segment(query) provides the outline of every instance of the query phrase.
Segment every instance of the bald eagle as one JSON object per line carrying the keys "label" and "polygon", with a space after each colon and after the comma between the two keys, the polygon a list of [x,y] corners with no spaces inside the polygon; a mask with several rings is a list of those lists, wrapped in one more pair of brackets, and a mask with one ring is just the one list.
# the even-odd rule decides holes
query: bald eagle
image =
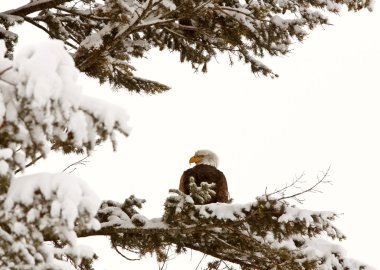
{"label": "bald eagle", "polygon": [[218,158],[216,154],[209,150],[200,150],[195,152],[194,156],[190,157],[189,163],[195,163],[195,166],[185,171],[184,172],[180,180],[179,190],[186,194],[190,194],[189,184],[191,176],[193,177],[198,187],[202,183],[200,182],[215,183],[215,187],[214,189],[216,193],[215,197],[208,203],[222,202],[224,203],[228,202],[228,188],[226,178],[222,172],[217,169],[218,163]]}

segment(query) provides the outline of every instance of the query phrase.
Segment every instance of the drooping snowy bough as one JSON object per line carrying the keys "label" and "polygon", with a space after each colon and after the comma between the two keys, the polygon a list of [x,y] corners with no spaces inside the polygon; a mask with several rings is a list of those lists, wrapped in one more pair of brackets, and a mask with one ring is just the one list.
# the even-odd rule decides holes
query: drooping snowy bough
{"label": "drooping snowy bough", "polygon": [[85,182],[72,175],[63,173],[53,174],[40,174],[14,178],[6,195],[0,195],[0,269],[77,269],[73,266],[85,267],[90,265],[95,255],[91,248],[77,244],[76,230],[98,230],[100,226],[99,222],[95,217],[101,201],[89,188]]}
{"label": "drooping snowy bough", "polygon": [[14,171],[23,170],[26,165],[46,156],[51,149],[66,153],[90,151],[100,142],[110,138],[115,146],[114,132],[117,131],[127,136],[129,131],[128,122],[128,117],[124,110],[100,100],[83,95],[76,81],[79,73],[74,64],[72,57],[66,52],[62,41],[52,41],[28,47],[15,54],[14,61],[4,58],[5,50],[3,45],[0,54],[0,194],[5,192]]}
{"label": "drooping snowy bough", "polygon": [[101,201],[92,192],[83,181],[69,174],[38,174],[31,176],[15,177],[14,173],[23,169],[37,160],[45,157],[51,149],[64,152],[89,152],[100,142],[109,138],[116,145],[114,133],[117,131],[127,136],[129,131],[127,115],[123,109],[112,106],[106,102],[83,95],[76,81],[79,72],[76,68],[72,57],[65,51],[63,42],[54,40],[23,49],[15,54],[14,61],[4,58],[5,50],[4,44],[0,43],[0,269],[73,269],[77,266],[87,267],[95,256],[92,250],[77,244],[77,230],[96,230],[100,228],[99,222],[95,217]]}

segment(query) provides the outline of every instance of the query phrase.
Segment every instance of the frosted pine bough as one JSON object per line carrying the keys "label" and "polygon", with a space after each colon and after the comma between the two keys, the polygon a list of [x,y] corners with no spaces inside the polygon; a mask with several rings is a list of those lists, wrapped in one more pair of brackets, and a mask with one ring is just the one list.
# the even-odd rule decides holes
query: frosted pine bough
{"label": "frosted pine bough", "polygon": [[[337,216],[334,212],[318,211],[312,211],[295,207],[280,199],[266,196],[258,197],[255,202],[244,204],[234,204],[214,203],[206,205],[195,205],[192,197],[196,194],[187,195],[177,190],[172,190],[172,195],[168,197],[165,203],[165,210],[162,218],[146,219],[138,211],[142,206],[143,201],[132,196],[122,204],[111,201],[104,201],[97,215],[103,227],[98,231],[83,232],[82,236],[99,235],[110,235],[113,247],[140,254],[155,252],[159,261],[165,261],[167,257],[167,247],[173,245],[178,253],[184,252],[188,248],[202,252],[216,258],[216,262],[230,262],[240,265],[242,269],[297,269],[301,270],[310,269],[374,269],[358,261],[346,258],[346,251],[340,246],[329,241],[328,238],[342,240],[346,237],[331,223]],[[220,269],[210,267],[206,269]]]}
{"label": "frosted pine bough", "polygon": [[[73,266],[89,264],[94,257],[93,251],[90,247],[79,245],[77,239],[76,230],[98,230],[100,226],[99,221],[95,218],[100,202],[99,198],[91,191],[85,182],[70,174],[40,174],[14,178],[6,196],[1,196],[0,220],[1,224],[6,224],[6,229],[0,229],[0,269],[77,269]],[[54,245],[46,240],[53,241]]]}
{"label": "frosted pine bough", "polygon": [[[0,186],[3,191],[6,184],[6,179],[10,178],[13,171],[23,170],[26,164],[47,155],[50,149],[62,151],[66,153],[75,152],[83,152],[92,150],[96,144],[108,138],[116,145],[114,138],[115,130],[125,135],[129,133],[128,118],[124,110],[102,101],[83,95],[76,81],[79,72],[75,67],[72,57],[64,50],[63,41],[51,41],[46,43],[28,47],[16,53],[14,62],[4,58],[0,61],[0,137],[0,177],[4,180],[0,181]],[[0,54],[4,56],[4,49]]]}
{"label": "frosted pine bough", "polygon": [[253,73],[273,77],[278,75],[261,60],[266,56],[279,56],[288,54],[292,48],[292,44],[303,41],[310,31],[319,26],[329,24],[327,14],[340,12],[346,8],[352,11],[365,9],[372,10],[374,6],[374,0],[320,0],[316,1],[270,0],[261,1],[217,0],[201,0],[197,1],[179,0],[105,0],[93,1],[59,0],[47,0],[45,1],[33,1],[23,6],[0,13],[0,33],[4,38],[10,53],[17,41],[17,36],[12,30],[14,24],[28,22],[47,33],[50,37],[63,40],[72,53],[76,64],[80,71],[103,82],[108,82],[115,87],[137,92],[156,93],[168,90],[168,86],[158,82],[135,76],[135,68],[132,63],[132,59],[146,57],[151,49],[157,49],[178,52],[180,62],[189,62],[194,69],[206,72],[210,61],[221,53],[226,54],[234,61],[238,59],[247,63]]}
{"label": "frosted pine bough", "polygon": [[[103,101],[83,95],[76,81],[78,73],[71,56],[66,52],[62,41],[50,41],[23,49],[15,54],[14,61],[4,58],[5,48],[2,43],[0,54],[0,216],[0,269],[73,269],[79,265],[84,266],[92,261],[94,254],[90,248],[78,245],[76,230],[96,230],[100,228],[99,222],[95,217],[101,201],[89,188],[85,182],[69,174],[39,174],[21,177],[15,177],[13,172],[23,170],[27,164],[32,163],[42,157],[46,157],[51,149],[66,152],[89,152],[100,142],[109,138],[115,146],[114,132],[118,131],[127,136],[129,131],[128,117],[124,111]],[[54,245],[46,241],[53,241]]]}
{"label": "frosted pine bough", "polygon": [[[5,67],[0,74],[2,106],[1,138],[2,180],[4,190],[0,203],[0,236],[2,241],[0,261],[5,269],[83,269],[90,269],[93,252],[76,244],[76,238],[91,235],[109,235],[114,248],[124,248],[141,254],[156,253],[159,260],[165,260],[164,247],[174,245],[179,253],[190,247],[220,259],[238,264],[247,269],[362,269],[362,263],[347,259],[342,248],[323,239],[328,236],[339,239],[345,238],[330,222],[335,218],[335,213],[303,210],[291,206],[286,202],[270,197],[258,197],[255,202],[242,205],[211,204],[204,206],[195,205],[192,196],[187,196],[177,191],[166,200],[163,217],[150,219],[140,214],[137,209],[143,202],[131,196],[122,204],[110,201],[104,201],[94,220],[99,201],[79,179],[65,174],[54,175],[42,174],[14,179],[13,171],[21,169],[29,162],[47,154],[50,148],[67,152],[90,151],[98,140],[107,139],[115,128],[126,134],[128,128],[122,129],[117,119],[123,119],[112,108],[106,109],[93,100],[87,104],[81,99],[89,100],[80,94],[74,99],[75,91],[64,93],[62,82],[74,78],[70,72],[59,72],[71,66],[71,71],[75,70],[68,57],[57,57],[65,54],[61,45],[56,44],[43,47],[41,51],[36,47],[16,55],[14,68]],[[47,59],[56,61],[57,65],[42,65],[40,70],[33,70],[33,64],[39,64],[38,59]],[[27,131],[19,134],[18,125]],[[90,129],[89,125],[98,125],[96,129]],[[84,117],[76,115],[78,111],[83,113]],[[83,119],[88,126],[83,128]],[[5,59],[1,64],[11,62]],[[51,76],[44,77],[45,72]],[[68,193],[67,188],[72,186]]]}

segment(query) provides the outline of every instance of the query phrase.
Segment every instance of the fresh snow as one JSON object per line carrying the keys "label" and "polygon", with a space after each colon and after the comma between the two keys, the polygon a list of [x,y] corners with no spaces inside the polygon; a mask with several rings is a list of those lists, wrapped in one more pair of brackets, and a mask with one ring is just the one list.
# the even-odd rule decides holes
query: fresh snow
{"label": "fresh snow", "polygon": [[[100,136],[108,135],[115,146],[115,129],[125,135],[130,133],[129,117],[123,108],[115,106],[105,101],[84,95],[77,81],[79,73],[71,56],[65,51],[63,41],[51,40],[16,50],[14,61],[0,57],[0,134],[12,134],[13,141],[0,151],[0,175],[11,173],[18,168],[23,169],[26,163],[36,156],[27,152],[27,148],[35,149],[37,144],[39,153],[45,157],[51,149],[51,141],[57,138],[66,142],[69,132],[72,136],[71,142],[74,147],[92,150]],[[4,43],[0,47],[0,53],[4,54]],[[14,131],[11,126],[17,126],[18,130]]]}
{"label": "fresh snow", "polygon": [[3,160],[0,160],[0,176],[7,175],[9,171],[9,167],[8,163]]}
{"label": "fresh snow", "polygon": [[[56,260],[55,256],[69,256],[79,262],[84,258],[91,258],[94,253],[90,247],[78,245],[75,228],[94,230],[100,229],[100,223],[95,217],[101,202],[84,181],[71,174],[61,173],[53,174],[45,173],[13,178],[3,204],[5,216],[12,233],[7,238],[12,251],[17,253],[24,258],[26,264],[35,265],[36,269],[46,269],[42,267],[58,269],[75,269],[67,262]],[[54,233],[54,237],[68,244],[61,247],[53,247],[45,242],[44,235],[45,229]],[[30,241],[39,241],[33,249],[29,249]],[[1,234],[6,232],[0,229],[0,236],[4,239]],[[11,238],[15,236],[15,241]]]}
{"label": "fresh snow", "polygon": [[[81,88],[77,83],[78,71],[72,58],[65,50],[63,41],[52,40],[16,50],[14,61],[4,58],[5,48],[4,43],[0,41],[0,135],[11,139],[0,150],[0,176],[5,176],[10,179],[10,186],[6,195],[0,196],[0,221],[8,224],[10,232],[0,229],[0,241],[3,241],[0,250],[0,255],[5,254],[16,259],[7,261],[0,260],[0,267],[15,268],[14,262],[18,261],[18,268],[29,269],[31,264],[37,269],[76,269],[67,262],[56,259],[62,257],[71,257],[78,263],[84,258],[91,258],[93,254],[91,248],[78,245],[76,230],[100,230],[100,222],[95,218],[101,202],[84,181],[70,174],[61,173],[55,174],[43,173],[18,177],[14,177],[14,171],[25,168],[26,164],[40,155],[46,157],[52,145],[53,140],[59,139],[79,148],[91,151],[99,138],[104,139],[108,137],[115,144],[115,130],[127,136],[130,131],[129,118],[124,109],[83,94]],[[61,247],[52,247],[44,237],[53,237],[65,244]],[[30,148],[37,152],[31,153]]]}
{"label": "fresh snow", "polygon": [[[94,217],[96,214],[101,202],[97,195],[91,191],[87,184],[82,180],[73,175],[64,173],[53,174],[47,173],[41,173],[32,175],[13,178],[4,203],[5,210],[10,211],[16,203],[31,207],[34,201],[35,192],[41,192],[43,196],[46,200],[52,200],[51,209],[50,213],[52,217],[59,217],[66,221],[68,228],[74,228],[75,222],[78,217],[80,212],[87,212],[90,216]],[[95,218],[91,223],[89,229],[99,229],[99,224]],[[36,215],[31,213],[27,219],[32,220],[32,215]]]}
{"label": "fresh snow", "polygon": [[313,223],[313,215],[322,215],[323,218],[326,219],[334,216],[335,214],[334,212],[324,211],[313,211],[304,209],[300,209],[295,207],[287,207],[286,210],[285,214],[279,217],[278,221],[281,222],[287,223],[295,220],[296,219],[303,220],[306,222],[307,226],[312,223]]}
{"label": "fresh snow", "polygon": [[246,215],[242,212],[245,211],[249,211],[250,209],[254,204],[251,203],[247,204],[236,204],[216,203],[210,203],[212,204],[200,205],[196,205],[196,207],[199,211],[200,214],[205,218],[210,218],[214,217],[218,219],[225,220],[237,220],[240,218],[245,216]]}

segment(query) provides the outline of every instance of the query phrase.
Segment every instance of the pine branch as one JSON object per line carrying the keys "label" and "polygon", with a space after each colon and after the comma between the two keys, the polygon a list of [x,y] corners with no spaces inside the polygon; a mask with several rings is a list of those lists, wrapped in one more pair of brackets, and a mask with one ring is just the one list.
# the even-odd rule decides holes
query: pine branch
{"label": "pine branch", "polygon": [[[312,239],[326,231],[333,238],[343,239],[344,237],[330,222],[337,216],[333,213],[315,212],[295,209],[283,200],[277,200],[266,196],[258,198],[256,202],[243,205],[217,204],[195,205],[191,197],[176,190],[177,195],[168,197],[165,206],[165,212],[162,218],[149,220],[141,217],[134,206],[141,207],[140,201],[134,198],[126,200],[127,204],[120,204],[113,202],[104,202],[98,213],[98,218],[102,224],[102,228],[97,231],[77,231],[78,237],[84,237],[96,235],[110,236],[112,245],[143,255],[147,253],[158,252],[162,255],[163,249],[169,245],[177,246],[177,250],[182,250],[188,248],[196,250],[216,258],[250,268],[261,269],[269,269],[275,265],[282,266],[278,269],[313,269],[318,260],[308,260],[299,248],[291,249],[284,247],[298,244],[299,234],[305,239]],[[303,220],[309,215],[312,222]],[[274,240],[267,241],[268,233]],[[284,242],[289,244],[280,244]],[[288,213],[292,213],[290,217]]]}
{"label": "pine branch", "polygon": [[[194,70],[201,68],[203,72],[207,72],[207,63],[217,56],[218,52],[234,52],[238,59],[249,64],[253,73],[276,78],[277,74],[258,60],[269,55],[272,56],[287,55],[291,50],[290,46],[296,41],[302,42],[309,32],[318,26],[329,25],[326,13],[338,13],[340,7],[347,6],[349,10],[357,11],[365,8],[372,9],[372,0],[326,1],[286,1],[284,5],[274,0],[243,3],[232,1],[216,2],[212,0],[192,1],[182,1],[178,2],[149,0],[126,2],[122,5],[116,1],[100,1],[95,4],[91,1],[53,0],[42,0],[33,2],[16,9],[6,11],[0,15],[0,24],[4,24],[6,44],[10,55],[18,37],[7,29],[15,24],[15,18],[9,18],[12,14],[20,24],[25,21],[46,32],[52,37],[63,40],[72,50],[72,54],[78,68],[87,75],[98,79],[102,83],[107,81],[116,88],[124,88],[134,92],[158,93],[168,90],[168,86],[152,81],[141,79],[134,76],[134,68],[130,63],[133,58],[145,57],[150,49],[155,47],[161,50],[167,50],[180,53],[180,62],[188,61]],[[35,17],[35,11],[42,11]]]}
{"label": "pine branch", "polygon": [[[320,257],[310,257],[305,251],[319,246],[312,243],[327,235],[333,239],[343,240],[345,236],[331,223],[337,215],[331,212],[322,212],[300,209],[287,203],[287,199],[296,199],[300,195],[314,191],[319,184],[326,182],[328,170],[318,179],[317,183],[292,195],[275,198],[267,194],[257,198],[254,202],[241,205],[237,204],[195,204],[192,197],[177,190],[169,190],[173,194],[166,199],[164,215],[160,218],[148,219],[138,213],[143,201],[132,196],[122,204],[111,201],[104,201],[98,213],[98,218],[102,225],[101,229],[97,231],[89,231],[77,230],[78,237],[85,237],[97,235],[109,236],[113,246],[138,254],[142,256],[147,253],[156,253],[164,262],[167,257],[167,246],[175,246],[177,254],[183,252],[187,249],[192,249],[217,259],[209,264],[209,269],[230,269],[226,262],[239,265],[244,269],[266,270],[275,267],[280,270],[314,270],[323,265],[328,268],[330,260],[325,260],[326,256],[333,256],[335,261],[339,261],[341,268],[361,270],[347,266],[342,254],[338,252],[326,253],[319,251],[312,251],[316,254],[325,254]],[[282,195],[288,189],[299,183],[302,177],[298,177],[290,184],[271,194],[275,195],[280,191]],[[197,194],[202,191],[202,187],[192,189]]]}

